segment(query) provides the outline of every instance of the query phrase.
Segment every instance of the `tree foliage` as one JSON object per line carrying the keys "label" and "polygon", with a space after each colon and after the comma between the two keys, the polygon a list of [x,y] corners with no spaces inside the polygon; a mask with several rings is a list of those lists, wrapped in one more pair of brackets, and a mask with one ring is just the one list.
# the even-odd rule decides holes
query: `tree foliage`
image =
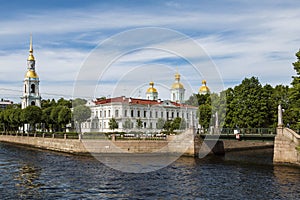
{"label": "tree foliage", "polygon": [[109,128],[114,131],[114,129],[117,129],[118,128],[118,124],[116,120],[114,119],[116,118],[112,118],[110,119],[108,125],[109,123]]}
{"label": "tree foliage", "polygon": [[143,127],[143,123],[141,119],[137,119],[136,122],[136,128],[141,129]]}

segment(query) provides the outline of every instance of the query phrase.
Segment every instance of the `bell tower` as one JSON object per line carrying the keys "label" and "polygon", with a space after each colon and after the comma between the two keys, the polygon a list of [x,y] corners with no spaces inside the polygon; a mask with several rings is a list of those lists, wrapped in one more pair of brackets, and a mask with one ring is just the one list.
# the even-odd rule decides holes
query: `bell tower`
{"label": "bell tower", "polygon": [[183,103],[184,101],[184,96],[185,90],[183,85],[180,81],[180,74],[177,72],[176,71],[175,78],[175,82],[173,83],[170,92],[171,90],[171,101],[179,103]]}
{"label": "bell tower", "polygon": [[149,84],[150,86],[147,90],[146,94],[146,98],[149,100],[158,100],[158,93],[156,88],[154,88],[154,82],[151,81]]}
{"label": "bell tower", "polygon": [[31,105],[41,107],[41,97],[39,91],[39,78],[35,70],[35,59],[33,55],[32,35],[31,37],[30,35],[30,42],[29,55],[27,61],[27,70],[23,83],[23,96],[21,97],[22,101],[22,109],[23,109]]}

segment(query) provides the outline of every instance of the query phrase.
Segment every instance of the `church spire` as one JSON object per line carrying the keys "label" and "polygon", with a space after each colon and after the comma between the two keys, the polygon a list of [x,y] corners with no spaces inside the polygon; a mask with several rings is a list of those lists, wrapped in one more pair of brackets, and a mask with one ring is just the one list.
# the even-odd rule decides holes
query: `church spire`
{"label": "church spire", "polygon": [[30,41],[29,54],[28,61],[34,61],[35,59],[33,55],[33,50],[32,39],[32,35],[30,35]]}

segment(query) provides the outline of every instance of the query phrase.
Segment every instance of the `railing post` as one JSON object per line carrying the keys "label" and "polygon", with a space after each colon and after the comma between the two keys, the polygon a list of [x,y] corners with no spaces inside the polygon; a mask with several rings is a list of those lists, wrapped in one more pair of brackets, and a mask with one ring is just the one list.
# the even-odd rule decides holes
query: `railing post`
{"label": "railing post", "polygon": [[66,141],[67,137],[67,134],[64,134],[64,138]]}
{"label": "railing post", "polygon": [[53,138],[55,138],[55,134],[53,132],[52,137]]}

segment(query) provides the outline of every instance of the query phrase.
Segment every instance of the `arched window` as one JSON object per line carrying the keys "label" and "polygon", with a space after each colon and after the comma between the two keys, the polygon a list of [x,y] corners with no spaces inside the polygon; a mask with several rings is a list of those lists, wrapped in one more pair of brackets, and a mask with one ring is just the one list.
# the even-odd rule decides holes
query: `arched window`
{"label": "arched window", "polygon": [[32,101],[31,104],[31,106],[35,106],[35,101]]}
{"label": "arched window", "polygon": [[33,84],[31,84],[31,93],[35,93],[35,85]]}
{"label": "arched window", "polygon": [[24,92],[26,93],[27,92],[26,89],[26,85],[24,85]]}

